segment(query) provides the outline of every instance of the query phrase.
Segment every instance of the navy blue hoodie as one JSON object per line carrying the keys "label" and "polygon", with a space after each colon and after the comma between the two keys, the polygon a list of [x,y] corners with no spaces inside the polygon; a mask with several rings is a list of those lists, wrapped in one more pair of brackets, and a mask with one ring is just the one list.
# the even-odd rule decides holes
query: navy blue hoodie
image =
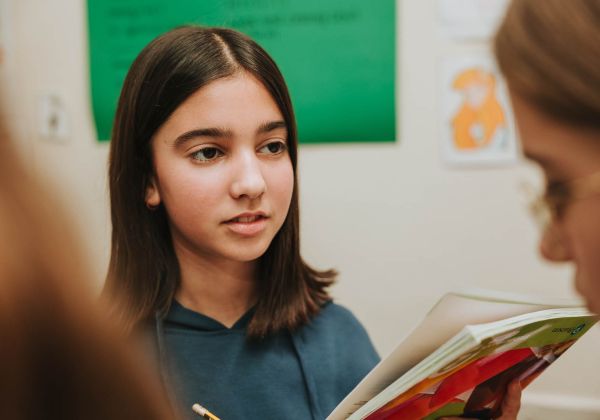
{"label": "navy blue hoodie", "polygon": [[194,403],[201,404],[222,420],[249,419],[323,420],[375,365],[380,360],[365,330],[355,317],[347,309],[330,302],[324,305],[318,315],[309,323],[293,333],[281,332],[260,341],[247,339],[246,328],[252,317],[252,310],[247,313],[229,329],[215,320],[174,303],[158,331],[163,372],[173,390],[181,411],[192,419],[196,418],[191,409]]}

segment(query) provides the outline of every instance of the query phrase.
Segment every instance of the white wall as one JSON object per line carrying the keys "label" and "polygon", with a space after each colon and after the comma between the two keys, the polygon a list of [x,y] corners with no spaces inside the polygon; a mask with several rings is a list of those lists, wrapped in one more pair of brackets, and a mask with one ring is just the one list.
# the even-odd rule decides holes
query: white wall
{"label": "white wall", "polygon": [[[307,261],[320,268],[336,267],[342,274],[333,292],[338,301],[351,308],[367,327],[379,351],[384,355],[412,328],[442,293],[452,289],[473,286],[520,292],[571,295],[570,267],[556,268],[541,261],[536,252],[537,233],[517,188],[521,179],[539,180],[536,170],[524,164],[492,169],[448,169],[440,159],[438,69],[441,58],[454,52],[485,50],[485,45],[456,46],[438,35],[435,0],[398,0],[398,93],[397,98],[398,142],[393,144],[317,146],[301,147],[300,164],[303,251]],[[2,0],[11,4],[15,49],[14,64],[17,70],[10,91],[10,114],[21,135],[20,149],[31,166],[59,182],[75,223],[79,226],[95,273],[94,284],[100,287],[108,259],[109,223],[105,173],[108,147],[95,141],[89,102],[87,38],[85,1],[79,0]],[[600,404],[600,376],[586,374],[590,366],[595,369],[600,337],[597,327],[526,392],[525,401],[535,405],[574,407],[584,404],[586,410],[596,410]],[[38,97],[51,91],[63,99],[70,123],[70,134],[64,144],[41,139],[36,125]]]}
{"label": "white wall", "polygon": [[[92,119],[88,81],[87,31],[85,1],[71,0],[2,0],[9,2],[14,15],[11,24],[14,34],[14,64],[16,68],[11,85],[10,109],[14,107],[14,120],[22,143],[20,148],[25,161],[41,172],[44,177],[53,177],[60,185],[60,191],[73,216],[73,220],[84,238],[84,244],[96,275],[93,283],[99,288],[105,273],[109,252],[109,221],[106,178],[108,144],[96,143]],[[65,142],[57,142],[42,138],[39,131],[39,104],[41,97],[48,94],[55,94],[62,100],[68,117],[70,133]]]}

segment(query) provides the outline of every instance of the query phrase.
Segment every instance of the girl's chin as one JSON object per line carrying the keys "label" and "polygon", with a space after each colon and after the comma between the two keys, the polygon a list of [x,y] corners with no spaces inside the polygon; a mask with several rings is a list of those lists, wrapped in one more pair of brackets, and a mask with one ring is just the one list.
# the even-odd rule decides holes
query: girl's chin
{"label": "girl's chin", "polygon": [[259,259],[264,255],[268,247],[258,247],[254,249],[233,250],[228,256],[231,260],[238,262],[253,262]]}
{"label": "girl's chin", "polygon": [[233,258],[231,259],[239,263],[250,263],[258,261],[262,255],[261,253],[261,255],[253,256],[245,256],[247,255],[241,256],[237,256]]}

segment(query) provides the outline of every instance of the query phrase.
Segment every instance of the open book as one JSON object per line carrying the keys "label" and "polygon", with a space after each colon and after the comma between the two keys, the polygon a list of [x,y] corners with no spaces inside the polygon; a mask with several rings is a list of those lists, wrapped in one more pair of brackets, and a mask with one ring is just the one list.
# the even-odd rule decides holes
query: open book
{"label": "open book", "polygon": [[563,300],[545,301],[539,298],[485,291],[446,294],[433,308],[421,323],[384,359],[379,363],[335,409],[326,420],[435,419],[439,417],[463,415],[475,418],[493,418],[498,416],[507,384],[514,380],[520,380],[522,387],[526,386],[596,323],[596,317],[584,309],[579,301]]}

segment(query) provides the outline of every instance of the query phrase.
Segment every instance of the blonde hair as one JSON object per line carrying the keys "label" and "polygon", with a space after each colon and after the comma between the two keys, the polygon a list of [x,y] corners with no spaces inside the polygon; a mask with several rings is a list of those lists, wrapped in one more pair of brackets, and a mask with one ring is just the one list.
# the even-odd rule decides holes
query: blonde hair
{"label": "blonde hair", "polygon": [[513,0],[495,38],[495,53],[500,67],[512,92],[533,104],[548,115],[564,122],[579,125],[600,128],[600,0]]}

